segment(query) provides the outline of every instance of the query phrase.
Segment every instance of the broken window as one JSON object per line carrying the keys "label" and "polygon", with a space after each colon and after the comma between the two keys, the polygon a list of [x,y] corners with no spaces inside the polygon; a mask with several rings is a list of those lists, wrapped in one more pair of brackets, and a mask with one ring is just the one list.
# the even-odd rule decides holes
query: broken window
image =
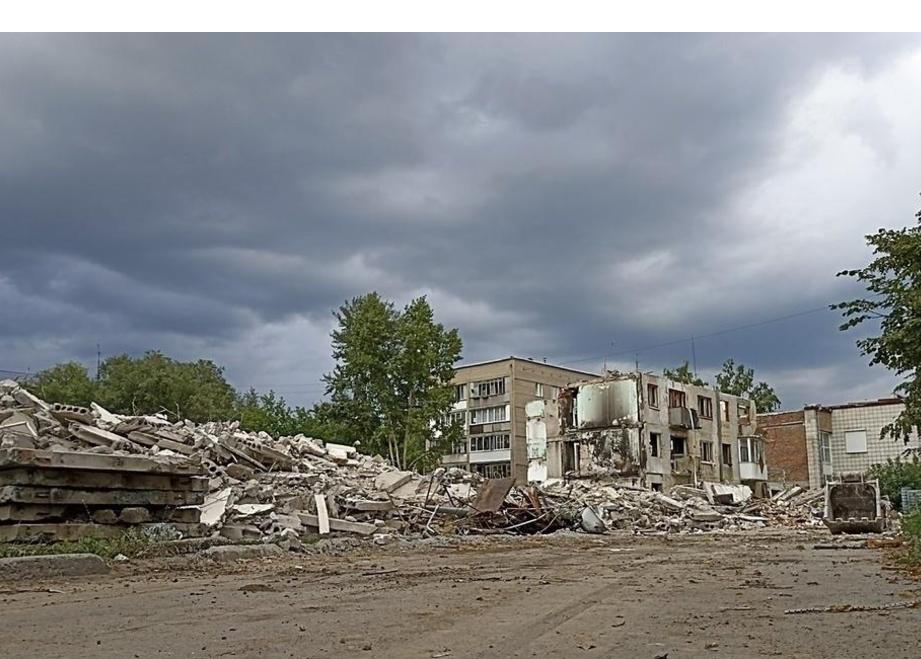
{"label": "broken window", "polygon": [[504,394],[506,391],[506,378],[503,377],[490,380],[473,383],[472,390],[474,397],[485,397]]}
{"label": "broken window", "polygon": [[741,463],[751,462],[751,458],[749,444],[747,438],[741,438],[739,441],[739,458]]}
{"label": "broken window", "polygon": [[510,449],[510,434],[491,434],[489,435],[474,436],[470,438],[471,446],[471,452],[476,452]]}
{"label": "broken window", "polygon": [[737,405],[737,410],[740,424],[741,423],[749,418],[749,405],[747,401],[739,401]]}
{"label": "broken window", "polygon": [[710,397],[702,396],[698,396],[698,411],[700,416],[706,418],[712,418],[713,412],[712,400]]}
{"label": "broken window", "polygon": [[660,457],[660,445],[661,433],[650,433],[649,437],[650,451],[650,457]]}
{"label": "broken window", "polygon": [[652,490],[657,492],[661,492],[663,489],[662,483],[651,483],[650,485]]}
{"label": "broken window", "polygon": [[686,394],[682,391],[673,389],[669,389],[669,408],[683,407],[687,407]]}
{"label": "broken window", "polygon": [[739,439],[739,448],[740,462],[749,462],[759,464],[763,463],[763,443],[758,437],[743,437]]}
{"label": "broken window", "polygon": [[831,464],[831,449],[830,440],[831,438],[830,433],[823,431],[818,431],[821,461],[826,464]]}
{"label": "broken window", "polygon": [[731,444],[727,444],[723,443],[721,446],[722,454],[722,463],[731,466],[732,464],[732,448]]}
{"label": "broken window", "polygon": [[658,386],[654,384],[647,384],[647,402],[650,407],[657,408],[659,407],[658,390]]}
{"label": "broken window", "polygon": [[510,463],[507,462],[503,463],[497,463],[475,464],[471,465],[473,471],[487,478],[507,478],[511,476],[511,467]]}
{"label": "broken window", "polygon": [[700,458],[702,462],[713,463],[713,446],[712,442],[706,441],[701,441],[700,444]]}
{"label": "broken window", "polygon": [[728,400],[721,400],[720,402],[721,412],[723,420],[728,422],[730,419],[730,408]]}
{"label": "broken window", "polygon": [[671,456],[674,457],[682,456],[686,455],[687,445],[687,438],[673,435],[670,437],[671,441]]}

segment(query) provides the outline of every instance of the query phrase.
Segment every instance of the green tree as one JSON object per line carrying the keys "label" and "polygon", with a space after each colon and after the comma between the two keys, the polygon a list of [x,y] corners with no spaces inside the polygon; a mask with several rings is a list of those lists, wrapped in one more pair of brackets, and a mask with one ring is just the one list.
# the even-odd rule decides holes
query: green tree
{"label": "green tree", "polygon": [[252,389],[240,396],[237,403],[237,413],[241,427],[245,430],[256,432],[263,431],[275,437],[303,434],[308,436],[325,439],[329,436],[323,422],[319,419],[315,410],[308,410],[300,406],[290,407],[283,398],[271,390],[267,393],[261,394]]}
{"label": "green tree", "polygon": [[695,373],[692,372],[688,361],[685,361],[682,365],[674,369],[663,369],[663,375],[673,381],[696,386],[707,386],[707,382],[698,377]]}
{"label": "green tree", "polygon": [[77,362],[66,362],[42,371],[25,383],[27,389],[47,402],[86,406],[93,402],[96,396],[96,383],[89,377],[86,367]]}
{"label": "green tree", "polygon": [[730,358],[724,362],[721,372],[715,375],[715,386],[719,391],[737,396],[745,396],[754,402],[757,412],[772,412],[779,409],[781,402],[772,387],[763,381],[755,383],[754,376],[754,370],[736,362]]}
{"label": "green tree", "polygon": [[461,356],[462,342],[456,329],[446,330],[442,324],[435,322],[432,308],[424,297],[414,299],[401,311],[373,292],[348,301],[333,313],[339,325],[332,333],[333,357],[336,363],[332,372],[324,376],[330,400],[319,415],[330,422],[340,440],[356,443],[366,452],[384,454],[399,468],[424,468],[435,464],[447,445],[459,437],[460,428],[448,420],[453,401],[453,385],[454,365]]}
{"label": "green tree", "polygon": [[123,355],[107,358],[101,366],[98,394],[100,403],[111,411],[126,414],[148,414],[164,411],[179,419],[184,418],[197,422],[232,418],[235,412],[236,392],[224,377],[222,368],[207,360],[192,362],[178,362],[156,351],[152,351],[139,358]]}
{"label": "green tree", "polygon": [[869,365],[881,364],[896,373],[902,380],[895,389],[895,393],[903,397],[906,406],[894,421],[883,428],[882,435],[908,442],[913,429],[921,425],[921,381],[917,378],[921,366],[921,210],[916,215],[919,225],[897,229],[879,229],[877,233],[865,236],[868,244],[873,247],[874,259],[865,268],[840,271],[837,276],[855,277],[866,289],[870,296],[832,305],[831,309],[840,309],[846,321],[839,326],[843,332],[866,322],[879,323],[880,335],[859,339],[856,343],[862,354],[871,357]]}

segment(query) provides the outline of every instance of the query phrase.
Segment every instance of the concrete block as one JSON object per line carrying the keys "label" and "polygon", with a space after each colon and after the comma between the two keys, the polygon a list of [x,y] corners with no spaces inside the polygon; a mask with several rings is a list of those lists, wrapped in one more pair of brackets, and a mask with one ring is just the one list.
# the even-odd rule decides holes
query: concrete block
{"label": "concrete block", "polygon": [[0,559],[0,580],[10,580],[28,578],[40,578],[62,576],[79,576],[108,573],[109,568],[101,557],[91,554],[60,554],[54,555],[7,558]]}
{"label": "concrete block", "polygon": [[151,518],[151,515],[148,509],[141,507],[127,507],[122,510],[119,515],[119,521],[129,524],[139,524],[149,522]]}
{"label": "concrete block", "polygon": [[285,553],[281,547],[273,544],[259,544],[255,545],[232,545],[211,547],[203,551],[201,555],[219,562],[230,562],[238,560],[247,559],[268,557],[281,555]]}
{"label": "concrete block", "polygon": [[386,471],[379,474],[375,479],[375,487],[378,489],[388,493],[392,492],[409,482],[413,477],[414,473],[407,471]]}
{"label": "concrete block", "polygon": [[109,525],[117,523],[118,519],[118,515],[111,509],[101,509],[93,512],[92,518],[95,523]]}

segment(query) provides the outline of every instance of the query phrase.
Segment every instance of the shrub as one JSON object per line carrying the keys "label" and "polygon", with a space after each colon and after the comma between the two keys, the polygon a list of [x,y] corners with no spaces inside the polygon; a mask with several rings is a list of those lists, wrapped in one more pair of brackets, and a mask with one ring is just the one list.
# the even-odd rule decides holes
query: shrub
{"label": "shrub", "polygon": [[903,518],[902,525],[902,531],[909,545],[909,549],[907,558],[910,563],[917,564],[921,564],[921,510],[917,510]]}
{"label": "shrub", "polygon": [[921,459],[915,454],[911,459],[903,460],[899,458],[894,459],[888,459],[886,464],[874,465],[869,472],[870,476],[879,480],[881,493],[889,498],[895,508],[900,510],[901,504],[901,488],[921,489]]}

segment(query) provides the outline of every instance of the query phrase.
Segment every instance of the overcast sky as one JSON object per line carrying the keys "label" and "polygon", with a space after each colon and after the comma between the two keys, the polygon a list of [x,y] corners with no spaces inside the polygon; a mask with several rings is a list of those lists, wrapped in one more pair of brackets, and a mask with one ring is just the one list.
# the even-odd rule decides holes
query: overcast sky
{"label": "overcast sky", "polygon": [[889,395],[894,379],[880,367],[869,369],[833,312],[820,311],[733,332],[712,333],[816,309],[860,292],[835,272],[867,263],[866,232],[910,224],[921,201],[921,36],[682,36],[127,36],[5,35],[0,45],[0,369],[31,372],[68,359],[95,366],[97,342],[103,355],[159,349],[180,359],[214,358],[237,387],[274,388],[293,402],[309,403],[323,394],[319,378],[329,367],[331,308],[372,289],[401,303],[427,294],[441,322],[460,328],[467,362],[516,354],[596,371],[606,364],[658,370],[690,359],[693,334],[698,372],[710,379],[727,356],[743,362],[775,386],[786,407]]}

